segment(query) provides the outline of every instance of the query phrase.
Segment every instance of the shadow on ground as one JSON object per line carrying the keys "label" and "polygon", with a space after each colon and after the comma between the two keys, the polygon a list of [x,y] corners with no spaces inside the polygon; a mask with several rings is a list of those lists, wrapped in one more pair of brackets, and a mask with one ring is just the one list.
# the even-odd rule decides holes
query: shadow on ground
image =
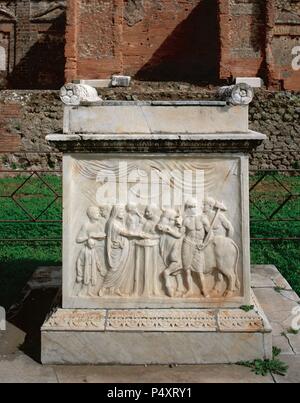
{"label": "shadow on ground", "polygon": [[41,353],[40,349],[41,343],[41,334],[40,330],[43,323],[50,310],[54,300],[58,293],[59,288],[28,287],[28,282],[37,268],[43,266],[49,266],[49,262],[29,260],[25,261],[8,262],[0,265],[0,305],[5,307],[7,314],[7,321],[15,326],[26,334],[24,343],[18,348],[36,361],[40,362]]}

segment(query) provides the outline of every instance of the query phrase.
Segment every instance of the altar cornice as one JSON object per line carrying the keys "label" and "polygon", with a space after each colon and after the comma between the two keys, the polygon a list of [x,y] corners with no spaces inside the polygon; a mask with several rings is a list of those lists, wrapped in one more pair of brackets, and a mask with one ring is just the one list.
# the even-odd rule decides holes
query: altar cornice
{"label": "altar cornice", "polygon": [[62,152],[114,152],[118,153],[127,152],[159,152],[174,153],[197,152],[209,153],[228,152],[240,153],[244,152],[248,153],[261,144],[267,138],[266,135],[252,131],[245,133],[222,133],[180,134],[170,134],[166,133],[152,134],[130,134],[126,135],[110,134],[52,134],[47,136],[46,139]]}

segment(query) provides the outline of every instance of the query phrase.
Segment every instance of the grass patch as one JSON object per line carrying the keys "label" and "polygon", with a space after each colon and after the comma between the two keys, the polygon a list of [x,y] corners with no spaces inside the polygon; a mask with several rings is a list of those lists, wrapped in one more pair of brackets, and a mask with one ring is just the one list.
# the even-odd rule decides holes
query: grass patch
{"label": "grass patch", "polygon": [[247,361],[238,363],[238,365],[243,366],[249,368],[257,375],[266,376],[269,374],[284,376],[287,374],[288,367],[284,362],[280,361],[278,357],[282,351],[275,346],[273,349],[273,356],[272,360],[263,360],[259,359],[252,361]]}
{"label": "grass patch", "polygon": [[[266,217],[270,217],[289,196],[288,190],[294,195],[300,194],[300,176],[289,177],[281,175],[274,174],[274,177],[268,175],[251,193],[251,227],[251,238],[293,238],[300,237],[300,222],[295,221],[291,222],[284,222],[266,221]],[[300,295],[300,244],[299,240],[252,240],[251,245],[251,258],[252,264],[274,264],[288,281],[296,292]],[[300,220],[300,199],[296,197],[290,197],[290,199],[274,217],[274,220]],[[252,176],[250,179],[250,185],[255,184],[260,177]],[[283,187],[276,181],[283,182]]]}
{"label": "grass patch", "polygon": [[[9,308],[16,300],[20,292],[30,277],[37,266],[53,266],[61,264],[61,242],[22,242],[8,241],[12,239],[60,239],[62,235],[62,228],[61,223],[9,222],[8,223],[2,222],[0,225],[0,239],[5,240],[0,242],[0,305]],[[53,204],[56,196],[47,186],[36,177],[31,177],[14,195],[16,202],[6,197],[0,197],[0,220],[30,220],[30,217],[22,209],[23,207],[29,214],[35,218],[39,217],[39,220],[60,220],[62,215],[61,198],[57,199]],[[0,179],[0,196],[7,196],[13,194],[22,184],[27,177],[4,178]],[[61,194],[61,178],[56,176],[44,175],[41,177],[57,194]],[[50,208],[46,212],[43,212],[50,204]]]}
{"label": "grass patch", "polygon": [[[10,222],[8,223],[0,223],[0,238],[6,240],[0,242],[0,305],[8,307],[15,301],[21,289],[37,266],[50,265],[61,265],[61,242],[51,242],[19,243],[8,241],[10,239],[62,239],[62,228],[61,223],[34,223]],[[56,196],[48,187],[35,176],[31,178],[20,188],[26,177],[22,176],[13,177],[0,179],[0,196],[7,196],[14,193],[15,202],[8,198],[0,197],[0,220],[28,220],[29,218],[25,210],[32,216],[41,220],[60,220],[62,213],[61,198],[55,200]],[[275,264],[296,291],[300,296],[300,241],[252,241],[251,248],[252,264]],[[259,208],[251,205],[251,218],[255,220],[264,218],[263,214],[259,209],[263,211],[265,215],[271,214],[286,197],[287,191],[280,186],[273,183],[274,179],[267,177],[251,194],[251,198]],[[277,237],[300,237],[300,223],[272,222],[266,222],[252,221],[251,230],[251,236],[256,238]],[[275,218],[292,219],[300,216],[299,200],[292,197]],[[296,193],[300,194],[300,177],[293,177],[277,176],[278,179],[284,182],[284,186]],[[61,178],[53,175],[43,175],[42,178],[57,194],[61,194]],[[257,181],[258,177],[251,177],[252,184]],[[45,210],[50,205],[49,209]]]}

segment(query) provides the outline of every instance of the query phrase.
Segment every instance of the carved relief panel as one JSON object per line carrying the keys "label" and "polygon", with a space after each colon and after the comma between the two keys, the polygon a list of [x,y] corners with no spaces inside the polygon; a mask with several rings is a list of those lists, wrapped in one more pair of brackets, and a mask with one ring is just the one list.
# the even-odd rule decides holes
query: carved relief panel
{"label": "carved relief panel", "polygon": [[64,256],[64,307],[89,308],[104,307],[108,308],[127,307],[193,307],[218,305],[239,306],[247,301],[250,290],[248,275],[249,267],[249,237],[247,223],[247,191],[243,172],[246,167],[243,157],[216,157],[192,156],[186,157],[158,156],[114,157],[79,155],[65,157]]}

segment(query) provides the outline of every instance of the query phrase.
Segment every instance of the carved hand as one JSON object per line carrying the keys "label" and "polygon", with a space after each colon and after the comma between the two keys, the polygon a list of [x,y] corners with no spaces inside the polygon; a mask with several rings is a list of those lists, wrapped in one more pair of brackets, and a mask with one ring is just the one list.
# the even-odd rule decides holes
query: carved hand
{"label": "carved hand", "polygon": [[151,239],[154,237],[150,234],[149,234],[142,232],[140,235],[141,238],[144,239]]}
{"label": "carved hand", "polygon": [[197,245],[197,249],[201,251],[202,250],[203,250],[205,246],[203,242],[199,242]]}
{"label": "carved hand", "polygon": [[92,238],[90,238],[87,243],[88,248],[90,249],[94,249],[96,243],[95,242]]}
{"label": "carved hand", "polygon": [[106,239],[106,234],[102,233],[91,233],[90,235],[90,239],[91,238],[99,240],[103,240]]}

